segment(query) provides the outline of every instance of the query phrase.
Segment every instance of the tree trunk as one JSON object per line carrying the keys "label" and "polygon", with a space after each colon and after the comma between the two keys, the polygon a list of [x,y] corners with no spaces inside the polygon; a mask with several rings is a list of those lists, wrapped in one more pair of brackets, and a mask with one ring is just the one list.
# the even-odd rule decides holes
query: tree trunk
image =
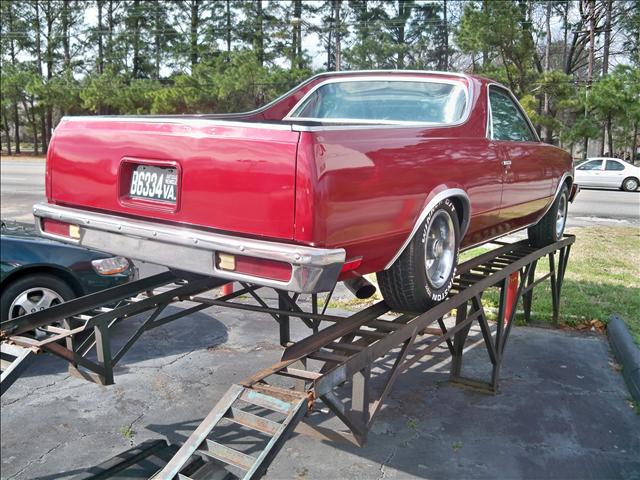
{"label": "tree trunk", "polygon": [[569,12],[570,2],[565,2],[563,14],[563,48],[562,61],[563,69],[567,70],[566,69],[567,56],[568,36],[569,27],[568,18]]}
{"label": "tree trunk", "polygon": [[20,133],[19,131],[20,127],[20,123],[18,105],[17,101],[14,101],[12,106],[13,110],[14,135],[15,151],[16,155],[17,154],[21,153],[20,142]]}
{"label": "tree trunk", "polygon": [[254,50],[256,53],[257,60],[260,66],[264,66],[264,42],[263,21],[264,23],[263,14],[263,7],[262,0],[256,0],[256,30],[254,38]]}
{"label": "tree trunk", "polygon": [[[37,121],[34,105],[34,100],[33,95],[30,99],[31,115],[32,115],[31,122],[33,131],[34,143],[34,154],[37,155],[39,154],[39,147]],[[42,150],[45,154],[44,144]]]}
{"label": "tree trunk", "polygon": [[70,15],[69,0],[63,0],[62,7],[62,13],[61,17],[62,29],[63,59],[65,72],[70,70],[71,59],[70,56]]}
{"label": "tree trunk", "polygon": [[140,78],[141,74],[141,67],[140,48],[141,44],[140,39],[140,21],[141,19],[140,0],[134,0],[133,8],[134,10],[133,37],[132,45],[133,49],[133,78],[135,79]]}
{"label": "tree trunk", "polygon": [[[594,61],[595,39],[595,0],[589,0],[589,41],[588,64],[588,75],[587,84],[586,88],[589,89],[592,83],[593,75]],[[585,136],[584,143],[585,147],[585,151],[583,155],[585,160],[587,155],[588,142],[589,138]]]}
{"label": "tree trunk", "polygon": [[[13,120],[15,131],[14,130],[15,153],[20,153],[20,131],[19,133],[20,123],[18,105],[17,99],[14,99],[12,104]],[[9,42],[11,65],[15,67],[17,63],[16,54],[16,49],[14,36],[9,37]],[[10,32],[14,30],[13,4],[10,3],[7,8],[8,23]]]}
{"label": "tree trunk", "polygon": [[3,123],[5,135],[7,146],[7,152],[9,156],[12,155],[11,140],[10,132],[9,127],[9,123],[8,118],[6,112],[3,107],[2,115],[3,117]]}
{"label": "tree trunk", "polygon": [[[610,48],[611,17],[612,11],[612,0],[605,0],[606,17],[605,22],[602,67],[602,77],[606,76],[608,73]],[[611,115],[608,114],[602,134],[602,141],[601,154],[604,154],[604,151],[608,151],[610,155],[613,155],[613,148],[611,126]]]}
{"label": "tree trunk", "polygon": [[293,8],[294,6],[293,19],[294,23],[292,32],[291,63],[291,69],[297,68],[301,68],[301,45],[302,41],[301,36],[301,27],[302,5],[301,0],[294,0]]}
{"label": "tree trunk", "polygon": [[302,54],[303,50],[302,43],[303,43],[302,36],[302,0],[296,0],[294,8],[294,13],[299,20],[296,26],[298,43],[297,44],[296,58],[297,60],[297,68],[303,68],[303,61]]}
{"label": "tree trunk", "polygon": [[[35,23],[34,21],[35,32],[36,66],[37,66],[40,81],[44,79],[42,64],[42,44],[41,33],[40,10],[40,1],[36,0],[33,4],[35,12]],[[40,121],[40,136],[42,144],[42,149],[45,153],[48,146],[48,139],[44,113],[40,113],[39,117]]]}
{"label": "tree trunk", "polygon": [[160,34],[161,24],[161,13],[160,8],[158,5],[155,10],[155,28],[154,39],[155,69],[155,74],[154,76],[157,81],[160,77],[161,49],[161,38]]}
{"label": "tree trunk", "polygon": [[[552,3],[547,1],[546,8],[546,40],[545,53],[544,68],[545,72],[550,72],[550,61],[551,39],[551,11]],[[548,92],[545,91],[544,95],[543,112],[547,120],[549,116],[550,101]],[[552,143],[553,132],[550,127],[545,127],[545,143]]]}
{"label": "tree trunk", "polygon": [[26,119],[30,124],[33,130],[34,134],[34,154],[37,155],[38,153],[38,145],[37,130],[35,113],[33,111],[33,98],[30,99],[31,108],[28,107],[27,103],[25,98],[22,99],[22,104],[25,114]]}
{"label": "tree trunk", "polygon": [[443,0],[443,18],[444,26],[443,30],[444,50],[444,54],[443,52],[444,57],[443,61],[444,71],[449,71],[449,42],[448,13],[447,0]]}
{"label": "tree trunk", "polygon": [[227,52],[229,53],[231,50],[231,42],[232,38],[231,33],[231,8],[230,1],[232,0],[226,0],[226,34]]}
{"label": "tree trunk", "polygon": [[405,33],[405,17],[406,11],[405,11],[408,7],[405,2],[400,0],[398,3],[398,34],[397,39],[398,47],[398,51],[396,63],[396,69],[404,69],[404,55]]}
{"label": "tree trunk", "polygon": [[[45,17],[47,26],[47,36],[46,34],[47,42],[46,54],[47,56],[46,60],[47,66],[47,82],[49,83],[53,76],[53,33],[53,28],[54,16],[51,3],[47,3],[47,8],[45,13]],[[47,138],[50,139],[53,125],[53,112],[52,105],[48,104],[46,107],[46,128]]]}
{"label": "tree trunk", "polygon": [[639,126],[638,122],[635,122],[634,125],[633,135],[632,139],[631,148],[631,163],[635,165],[636,163],[636,154],[637,142],[639,130]]}
{"label": "tree trunk", "polygon": [[102,74],[104,70],[104,63],[103,40],[102,36],[103,30],[103,23],[102,25],[103,16],[102,12],[103,8],[103,0],[97,0],[98,32],[98,39],[97,37],[98,45],[98,50],[97,69],[99,74]]}
{"label": "tree trunk", "polygon": [[[488,61],[488,54],[489,56],[488,50],[486,46],[483,46],[482,57],[482,66],[483,70],[487,68],[489,62]],[[482,10],[484,15],[487,16],[488,14],[488,0],[482,0]]]}
{"label": "tree trunk", "polygon": [[191,0],[191,14],[190,37],[190,53],[191,67],[193,72],[194,67],[198,64],[199,59],[198,50],[198,38],[199,18],[199,14],[200,0]]}
{"label": "tree trunk", "polygon": [[334,10],[334,17],[335,39],[335,71],[341,71],[341,35],[340,14],[341,0],[333,0]]}
{"label": "tree trunk", "polygon": [[107,11],[108,23],[108,33],[106,49],[106,53],[107,65],[112,64],[113,60],[113,42],[114,20],[114,0],[108,0],[108,7]]}
{"label": "tree trunk", "polygon": [[614,153],[614,148],[612,130],[612,119],[611,115],[608,115],[605,123],[607,136],[607,142],[608,156],[615,156]]}

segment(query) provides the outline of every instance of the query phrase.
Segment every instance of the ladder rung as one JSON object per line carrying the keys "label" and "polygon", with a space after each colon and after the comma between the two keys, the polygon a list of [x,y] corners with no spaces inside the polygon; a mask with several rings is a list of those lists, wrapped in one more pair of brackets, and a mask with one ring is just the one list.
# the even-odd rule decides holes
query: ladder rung
{"label": "ladder rung", "polygon": [[4,359],[0,359],[0,369],[3,371],[7,370],[10,366],[11,366],[12,362]]}
{"label": "ladder rung", "polygon": [[363,351],[366,347],[361,345],[345,343],[336,342],[332,342],[324,347],[335,350],[339,350],[353,352],[358,352]]}
{"label": "ladder rung", "polygon": [[10,343],[9,343],[4,342],[0,343],[0,352],[6,354],[16,357],[20,356],[24,351],[25,349],[24,348]]}
{"label": "ladder rung", "polygon": [[320,373],[297,369],[290,367],[286,367],[286,368],[275,373],[277,374],[298,379],[313,381],[320,377],[321,375]]}
{"label": "ladder rung", "polygon": [[323,361],[327,361],[341,363],[349,359],[347,356],[340,355],[333,353],[322,351],[318,351],[307,355],[307,358]]}
{"label": "ladder rung", "polygon": [[235,407],[231,407],[224,417],[236,423],[244,426],[270,435],[274,435],[280,427],[280,424],[271,420],[258,416]]}
{"label": "ladder rung", "polygon": [[65,328],[58,327],[51,325],[47,325],[49,326],[40,327],[41,330],[51,333],[64,334],[70,333],[70,330]]}
{"label": "ladder rung", "polygon": [[206,447],[201,447],[199,451],[215,459],[227,464],[235,466],[246,471],[251,469],[256,460],[255,458],[221,444],[209,439],[206,439]]}
{"label": "ladder rung", "polygon": [[263,394],[254,390],[246,389],[241,393],[239,398],[244,401],[250,404],[288,415],[293,406],[291,404],[273,397]]}
{"label": "ladder rung", "polygon": [[363,337],[368,337],[376,339],[380,339],[385,337],[388,335],[385,333],[364,329],[360,328],[362,329],[357,330],[356,334]]}
{"label": "ladder rung", "polygon": [[401,328],[405,326],[400,324],[395,323],[388,321],[374,319],[374,320],[366,323],[367,326],[381,330],[394,331]]}
{"label": "ladder rung", "polygon": [[106,313],[110,312],[114,310],[113,308],[105,307],[99,307],[95,309],[96,312],[105,313]]}

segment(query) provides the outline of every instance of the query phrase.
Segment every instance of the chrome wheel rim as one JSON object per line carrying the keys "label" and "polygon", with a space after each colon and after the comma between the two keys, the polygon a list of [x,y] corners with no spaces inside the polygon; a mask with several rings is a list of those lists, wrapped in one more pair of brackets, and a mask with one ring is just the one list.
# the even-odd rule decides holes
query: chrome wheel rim
{"label": "chrome wheel rim", "polygon": [[9,320],[27,314],[34,313],[64,302],[64,300],[56,291],[43,287],[36,287],[24,291],[17,296],[10,305],[9,312]]}
{"label": "chrome wheel rim", "polygon": [[451,217],[445,210],[439,210],[432,218],[427,227],[425,243],[425,264],[427,280],[431,286],[437,289],[442,287],[447,281],[452,271],[454,265],[455,249],[455,232],[453,222]]}
{"label": "chrome wheel rim", "polygon": [[556,225],[556,238],[558,239],[562,236],[564,229],[566,220],[568,203],[567,202],[566,193],[563,193],[559,199],[557,214]]}
{"label": "chrome wheel rim", "polygon": [[638,188],[638,184],[636,180],[632,179],[630,179],[625,182],[625,187],[627,190],[634,191]]}

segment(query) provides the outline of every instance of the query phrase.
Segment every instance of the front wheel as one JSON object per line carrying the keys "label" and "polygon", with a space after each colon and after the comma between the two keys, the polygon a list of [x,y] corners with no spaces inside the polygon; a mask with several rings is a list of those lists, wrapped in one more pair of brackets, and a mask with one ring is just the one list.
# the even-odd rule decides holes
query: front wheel
{"label": "front wheel", "polygon": [[563,235],[567,219],[569,190],[566,184],[562,186],[560,193],[549,210],[537,224],[528,229],[528,236],[530,245],[539,248],[546,246],[560,240]]}
{"label": "front wheel", "polygon": [[43,310],[74,298],[75,294],[66,282],[56,277],[46,274],[29,274],[14,281],[4,288],[0,298],[0,315],[3,320],[10,320],[28,314]]}
{"label": "front wheel", "polygon": [[434,207],[401,255],[389,269],[377,273],[377,278],[383,297],[392,310],[418,312],[425,311],[446,298],[455,277],[460,239],[460,230],[457,212],[452,202],[446,199]]}

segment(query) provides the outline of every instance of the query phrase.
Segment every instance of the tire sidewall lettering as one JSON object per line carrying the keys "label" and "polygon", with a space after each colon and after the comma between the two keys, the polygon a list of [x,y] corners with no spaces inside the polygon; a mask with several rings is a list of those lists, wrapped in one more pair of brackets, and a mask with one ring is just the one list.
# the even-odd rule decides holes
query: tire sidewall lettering
{"label": "tire sidewall lettering", "polygon": [[[454,267],[447,283],[437,291],[434,291],[425,277],[424,287],[427,295],[433,302],[439,302],[443,300],[447,297],[452,286],[457,273],[458,253],[456,250]],[[421,239],[421,245],[425,246],[429,227],[434,214],[444,206],[446,206],[446,209],[456,213],[455,207],[451,201],[447,198],[435,205],[428,214],[423,223]]]}

